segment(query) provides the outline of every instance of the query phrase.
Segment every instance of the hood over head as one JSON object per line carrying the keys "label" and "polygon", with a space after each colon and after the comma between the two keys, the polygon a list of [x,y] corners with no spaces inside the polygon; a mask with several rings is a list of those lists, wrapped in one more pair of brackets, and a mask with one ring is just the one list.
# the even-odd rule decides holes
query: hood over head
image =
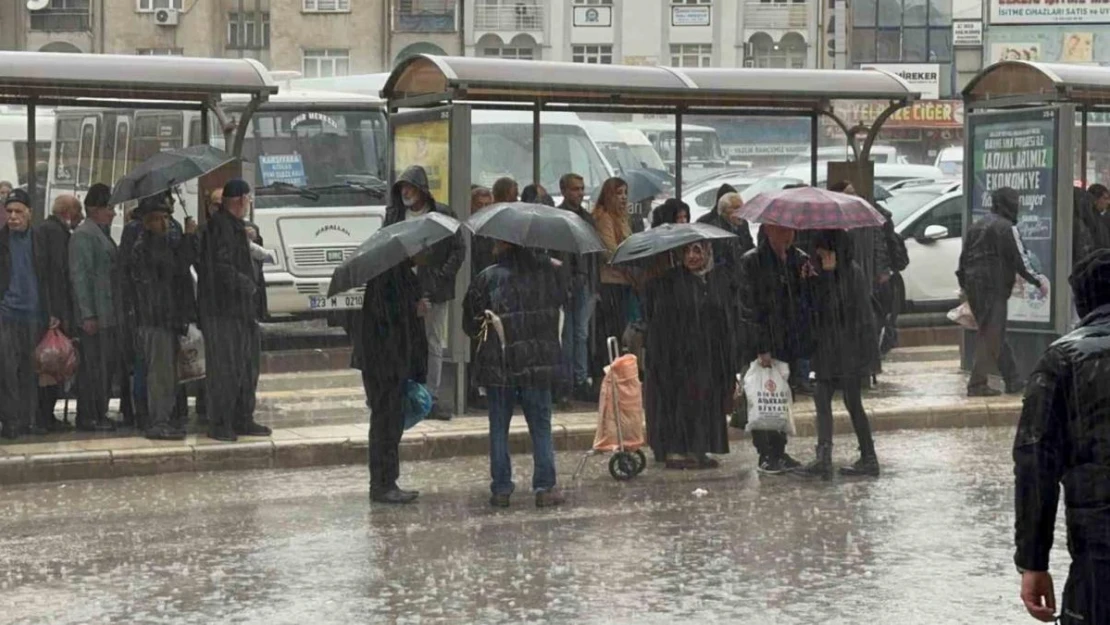
{"label": "hood over head", "polygon": [[1077,312],[1080,317],[1085,317],[1096,309],[1110,303],[1110,250],[1104,249],[1091,253],[1077,263],[1069,280],[1073,293]]}
{"label": "hood over head", "polygon": [[726,183],[721,185],[716,194],[714,205],[714,210],[716,210],[716,204],[722,197],[728,193],[738,193],[737,189],[733,185]]}
{"label": "hood over head", "polygon": [[435,204],[435,200],[431,193],[426,170],[421,165],[412,165],[405,169],[397,178],[391,190],[391,206],[402,207],[401,184],[406,183],[410,184],[418,188],[424,195],[429,208],[433,208]]}
{"label": "hood over head", "polygon": [[1007,219],[1016,225],[1018,220],[1018,216],[1020,207],[1020,196],[1017,191],[1009,187],[1003,187],[992,192],[992,201],[991,212]]}

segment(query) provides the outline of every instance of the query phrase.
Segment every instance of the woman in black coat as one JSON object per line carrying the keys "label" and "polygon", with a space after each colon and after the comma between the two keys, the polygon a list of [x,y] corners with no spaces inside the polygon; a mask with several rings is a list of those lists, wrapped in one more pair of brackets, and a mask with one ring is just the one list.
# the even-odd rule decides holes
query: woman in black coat
{"label": "woman in black coat", "polygon": [[367,282],[361,318],[362,327],[359,334],[363,381],[371,414],[369,441],[370,497],[373,502],[391,504],[411,503],[417,496],[417,492],[401,490],[396,484],[400,473],[399,448],[404,426],[403,403],[405,384],[408,380],[424,383],[426,379],[428,346],[422,317],[426,309],[426,300],[422,300],[422,290],[410,261],[406,262]]}
{"label": "woman in black coat", "polygon": [[734,356],[729,279],[723,272],[713,271],[712,248],[708,242],[699,242],[687,246],[681,252],[682,264],[652,283],[652,288],[668,296],[651,298],[646,358],[650,383],[656,385],[652,401],[652,418],[648,424],[649,442],[656,456],[665,460],[668,469],[714,468],[718,463],[706,455],[729,453],[726,416],[736,382],[737,367]]}
{"label": "woman in black coat", "polygon": [[871,288],[859,265],[853,261],[849,236],[843,231],[818,231],[810,238],[815,254],[809,261],[817,275],[808,281],[813,335],[815,346],[811,364],[816,378],[815,400],[817,416],[818,442],[816,460],[800,470],[804,473],[828,479],[832,476],[832,441],[833,429],[832,398],[838,387],[843,393],[843,397],[859,442],[861,457],[853,466],[841,468],[841,474],[878,476],[879,468],[868,419],[862,403],[861,382],[870,372],[872,364],[878,356],[878,345],[875,339],[875,320],[870,303]]}

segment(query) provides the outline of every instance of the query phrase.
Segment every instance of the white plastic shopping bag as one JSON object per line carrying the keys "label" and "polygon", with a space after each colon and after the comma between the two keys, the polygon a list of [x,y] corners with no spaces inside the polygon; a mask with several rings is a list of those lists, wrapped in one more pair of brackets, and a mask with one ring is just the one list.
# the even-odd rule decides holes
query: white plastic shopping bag
{"label": "white plastic shopping bag", "polygon": [[177,377],[178,383],[184,383],[204,378],[206,370],[205,365],[205,349],[203,336],[196,324],[190,324],[184,336],[179,337],[179,348],[177,360]]}
{"label": "white plastic shopping bag", "polygon": [[788,382],[790,370],[788,364],[774,359],[770,367],[763,367],[756,359],[750,365],[744,377],[744,392],[748,406],[748,420],[745,431],[776,431],[788,433],[792,435],[796,433],[792,413],[792,392]]}
{"label": "white plastic shopping bag", "polygon": [[977,322],[970,308],[969,302],[962,302],[959,306],[949,311],[946,316],[951,321],[969,330],[978,330]]}

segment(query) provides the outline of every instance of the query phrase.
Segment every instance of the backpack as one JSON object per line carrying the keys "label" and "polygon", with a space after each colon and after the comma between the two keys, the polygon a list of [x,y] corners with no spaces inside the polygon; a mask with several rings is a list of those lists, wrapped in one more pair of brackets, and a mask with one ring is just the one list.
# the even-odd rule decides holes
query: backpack
{"label": "backpack", "polygon": [[892,271],[897,272],[904,271],[908,266],[910,261],[904,239],[895,232],[892,224],[889,220],[883,229],[888,250],[889,260]]}

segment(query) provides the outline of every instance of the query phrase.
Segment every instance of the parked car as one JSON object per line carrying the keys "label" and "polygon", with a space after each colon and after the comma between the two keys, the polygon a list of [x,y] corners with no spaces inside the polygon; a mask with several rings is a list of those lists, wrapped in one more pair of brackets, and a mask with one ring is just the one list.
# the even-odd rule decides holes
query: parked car
{"label": "parked car", "polygon": [[910,261],[909,265],[902,275],[902,291],[903,310],[907,312],[936,312],[950,309],[958,304],[958,284],[955,273],[962,248],[962,233],[965,202],[960,184],[951,182],[907,188],[896,193],[882,204],[891,212],[896,231],[905,241]]}
{"label": "parked car", "polygon": [[953,146],[940,150],[935,161],[935,166],[940,169],[947,175],[959,176],[963,173],[964,153],[964,148],[961,146]]}
{"label": "parked car", "polygon": [[[878,164],[910,164],[905,156],[899,154],[894,146],[888,145],[873,145],[869,154],[870,160]],[[837,146],[826,146],[818,149],[818,162],[855,160],[853,151],[846,144]],[[789,165],[809,164],[811,158],[811,153],[808,149],[797,154]]]}
{"label": "parked car", "polygon": [[[874,182],[886,187],[891,184],[902,181],[914,179],[923,179],[940,180],[948,178],[939,168],[929,165],[890,164],[876,162],[873,169]],[[807,182],[810,178],[810,166],[808,162],[800,165],[792,165],[782,170],[778,175],[797,178]],[[818,171],[819,182],[824,180],[828,170],[819,162]]]}

